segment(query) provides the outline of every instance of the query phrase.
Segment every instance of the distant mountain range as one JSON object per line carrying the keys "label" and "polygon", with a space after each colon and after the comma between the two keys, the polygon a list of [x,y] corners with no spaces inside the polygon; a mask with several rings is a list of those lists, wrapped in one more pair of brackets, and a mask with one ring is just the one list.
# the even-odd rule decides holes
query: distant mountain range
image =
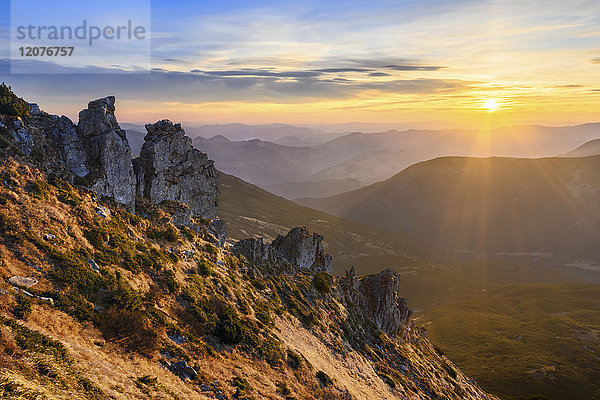
{"label": "distant mountain range", "polygon": [[[307,197],[325,197],[387,179],[414,163],[444,156],[459,156],[548,157],[564,154],[589,141],[600,137],[600,123],[568,127],[512,126],[482,132],[471,130],[391,130],[381,133],[369,133],[355,132],[343,135],[337,134],[330,135],[313,129],[292,127],[284,125],[249,126],[239,124],[206,126],[198,128],[185,128],[189,135],[222,132],[209,138],[196,136],[193,144],[201,150],[210,154],[219,169],[288,198]],[[281,144],[281,139],[291,132],[302,139],[298,143],[309,143],[318,137],[322,139],[338,136],[328,142],[319,144],[287,145]],[[140,127],[124,124],[125,129],[131,130],[137,135]],[[137,140],[132,139],[132,149],[135,154]],[[280,142],[275,143],[264,138],[272,138]]]}
{"label": "distant mountain range", "polygon": [[562,156],[569,157],[585,157],[589,156],[600,155],[600,139],[596,139],[585,143],[576,149],[569,152]]}
{"label": "distant mountain range", "polygon": [[543,256],[560,255],[575,260],[590,260],[600,272],[600,250],[598,243],[600,226],[600,156],[583,158],[550,158],[534,159],[443,157],[413,165],[387,180],[350,192],[327,198],[299,200],[301,204],[339,216],[384,228],[396,230],[414,235],[437,247],[461,252],[526,254]]}

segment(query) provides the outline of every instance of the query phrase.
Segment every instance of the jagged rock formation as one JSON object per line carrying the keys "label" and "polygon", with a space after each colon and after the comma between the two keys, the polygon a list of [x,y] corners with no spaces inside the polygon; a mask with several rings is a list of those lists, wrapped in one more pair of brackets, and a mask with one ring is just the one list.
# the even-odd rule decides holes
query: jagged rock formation
{"label": "jagged rock formation", "polygon": [[323,246],[323,236],[312,232],[306,227],[295,227],[284,237],[280,235],[272,242],[271,246],[276,249],[279,255],[287,260],[292,264],[301,268],[306,268],[315,271],[324,271],[330,273],[333,271],[333,261],[329,254],[324,253]]}
{"label": "jagged rock formation", "polygon": [[262,238],[256,239],[244,239],[236,243],[231,250],[235,254],[242,255],[251,262],[261,267],[261,272],[269,274],[285,272],[292,273],[299,268],[306,269],[316,272],[323,271],[331,274],[333,270],[333,262],[331,256],[323,251],[323,237],[311,231],[305,227],[296,227],[289,231],[285,237],[280,235],[270,244],[265,244]]}
{"label": "jagged rock formation", "polygon": [[225,221],[217,219],[218,220],[213,220],[208,229],[209,233],[213,235],[218,242],[220,246],[223,246],[227,237],[227,232],[226,225]]}
{"label": "jagged rock formation", "polygon": [[412,311],[407,307],[406,299],[399,296],[400,275],[391,269],[384,270],[374,275],[368,275],[359,280],[353,268],[340,280],[340,284],[349,303],[355,308],[366,318],[374,322],[380,330],[392,337],[399,337],[409,329],[409,324]]}
{"label": "jagged rock formation", "polygon": [[62,158],[67,169],[76,176],[82,178],[87,176],[90,172],[87,166],[87,158],[82,141],[77,132],[76,126],[68,117],[64,116],[61,117],[51,116],[54,123],[50,130],[50,133]]}
{"label": "jagged rock formation", "polygon": [[[179,125],[164,120],[146,126],[148,132],[140,157],[134,161],[125,131],[120,128],[115,115],[115,96],[109,96],[89,102],[88,107],[79,113],[79,121],[77,125],[65,116],[50,115],[40,110],[37,104],[29,103],[30,114],[26,118],[2,116],[0,128],[6,129],[6,136],[9,141],[6,145],[28,156],[36,149],[36,158],[44,161],[54,174],[70,182],[83,183],[99,195],[110,198],[135,212],[136,194],[161,206],[171,217],[171,222],[178,226],[200,227],[206,223],[195,219],[215,219],[217,210],[218,188],[218,172],[206,154],[192,147],[192,142]],[[223,244],[227,235],[224,222],[214,221],[210,229],[217,243]]]}
{"label": "jagged rock formation", "polygon": [[217,187],[218,183],[218,173],[213,164],[206,154],[192,147],[192,139],[186,136],[180,124],[174,124],[168,120],[161,120],[154,124],[146,124],[147,135],[139,157],[138,194],[154,203],[160,203],[164,201],[175,201],[185,204],[189,207],[189,218],[193,219],[197,218],[214,219],[217,211],[219,191]]}
{"label": "jagged rock formation", "polygon": [[125,131],[120,128],[115,116],[115,99],[113,95],[89,102],[87,109],[82,110],[79,114],[79,122],[77,130],[87,154],[87,165],[94,179],[92,189],[100,195],[112,198],[117,202],[133,209],[135,208],[135,191],[136,181],[133,169],[131,151]]}

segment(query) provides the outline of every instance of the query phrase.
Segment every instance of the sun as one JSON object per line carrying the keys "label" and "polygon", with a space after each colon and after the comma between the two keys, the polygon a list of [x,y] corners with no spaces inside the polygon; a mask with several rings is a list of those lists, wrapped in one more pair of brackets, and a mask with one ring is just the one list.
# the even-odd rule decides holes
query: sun
{"label": "sun", "polygon": [[484,104],[484,108],[485,108],[490,112],[495,111],[498,107],[499,105],[495,99],[488,99]]}

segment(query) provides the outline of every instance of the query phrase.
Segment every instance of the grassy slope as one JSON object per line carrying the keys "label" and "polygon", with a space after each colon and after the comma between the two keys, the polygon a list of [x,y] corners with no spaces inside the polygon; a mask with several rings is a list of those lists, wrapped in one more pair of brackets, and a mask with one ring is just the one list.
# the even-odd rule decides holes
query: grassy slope
{"label": "grassy slope", "polygon": [[[422,340],[418,329],[409,328],[411,341],[399,342],[380,332],[372,321],[365,319],[363,310],[342,298],[338,280],[325,275],[326,285],[317,289],[313,275],[307,271],[262,278],[246,272],[253,267],[224,249],[215,248],[212,236],[171,226],[168,215],[156,205],[138,204],[150,218],[137,217],[109,203],[102,203],[88,190],[83,190],[58,179],[52,179],[26,165],[6,160],[0,166],[0,399],[158,399],[249,398],[330,400],[375,398],[470,399],[488,398],[426,340]],[[199,373],[190,379],[180,379],[166,369],[170,362],[185,360]],[[13,276],[35,277],[39,283],[27,288],[29,296],[7,282]]]}
{"label": "grassy slope", "polygon": [[[385,267],[390,267],[405,274],[401,292],[408,300],[409,307],[415,309],[418,322],[427,325],[429,337],[474,378],[487,388],[505,396],[543,394],[554,400],[588,399],[599,398],[597,381],[600,364],[598,344],[600,295],[600,285],[584,284],[563,272],[526,265],[501,263],[476,263],[453,266],[431,266],[425,263],[391,255],[372,254],[352,258],[351,262],[360,274],[374,273]],[[223,176],[222,216],[228,220],[230,229],[235,237],[243,231],[245,236],[271,234],[277,230],[248,220],[235,218],[236,213],[261,219],[262,221],[290,226],[307,222],[328,241],[330,236],[337,238],[331,249],[346,249],[354,254],[357,243],[343,235],[345,229],[363,227],[298,205],[270,194],[233,177]],[[332,226],[335,221],[346,224],[346,228]],[[555,371],[542,372],[547,366],[554,366]],[[335,262],[345,253],[337,250]],[[341,264],[350,263],[342,257]],[[319,220],[331,221],[322,224]]]}
{"label": "grassy slope", "polygon": [[[357,257],[386,255],[420,255],[430,252],[428,247],[406,235],[396,232],[377,228],[353,221],[347,220],[305,207],[300,206],[290,201],[272,194],[233,176],[221,173],[219,208],[219,217],[227,221],[228,237],[233,241],[248,237],[264,237],[268,242],[280,234],[285,234],[294,226],[307,226],[324,237],[326,250],[334,257],[334,269],[336,273],[343,273],[344,269],[349,267]],[[405,262],[410,264],[417,262],[409,256],[404,258]]]}

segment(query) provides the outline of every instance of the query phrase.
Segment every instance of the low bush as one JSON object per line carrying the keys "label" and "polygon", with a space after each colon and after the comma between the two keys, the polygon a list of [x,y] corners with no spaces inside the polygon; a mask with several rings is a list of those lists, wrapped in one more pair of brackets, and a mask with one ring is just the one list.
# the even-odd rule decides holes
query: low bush
{"label": "low bush", "polygon": [[213,274],[213,265],[211,261],[204,259],[200,259],[202,260],[197,261],[198,270],[197,270],[199,275],[204,276],[209,276]]}
{"label": "low bush", "polygon": [[12,313],[16,318],[23,320],[27,319],[27,318],[31,312],[31,307],[32,301],[30,297],[25,296],[21,294],[18,294],[15,296],[16,304],[13,306]]}
{"label": "low bush", "polygon": [[224,344],[237,344],[241,343],[246,339],[247,333],[245,328],[237,314],[234,310],[227,309],[218,319],[214,332],[215,336],[221,340]]}
{"label": "low bush", "polygon": [[87,259],[77,252],[71,251],[64,253],[52,249],[51,257],[56,263],[51,275],[67,285],[78,289],[79,292],[84,295],[89,295],[96,292],[101,283],[100,275],[93,271],[87,262]]}
{"label": "low bush", "polygon": [[128,350],[143,353],[148,353],[157,348],[158,340],[156,333],[151,328],[147,326],[144,315],[140,312],[119,309],[115,307],[110,307],[102,310],[100,320],[100,328],[106,340],[116,342]]}
{"label": "low bush", "polygon": [[179,233],[177,229],[172,225],[168,225],[166,228],[162,229],[156,228],[158,227],[152,226],[148,227],[146,231],[146,236],[151,239],[160,240],[160,239],[165,240],[169,242],[178,242],[181,238]]}
{"label": "low bush", "polygon": [[251,386],[248,381],[244,378],[236,376],[232,380],[232,386],[236,388],[236,392],[233,394],[233,398],[238,399],[248,399],[250,394],[253,390]]}
{"label": "low bush", "polygon": [[22,349],[44,354],[52,355],[57,361],[66,362],[70,360],[67,350],[62,343],[51,338],[37,331],[28,328],[22,325],[15,320],[3,317],[0,317],[0,323],[10,327],[12,331],[18,346]]}
{"label": "low bush", "polygon": [[324,294],[326,294],[330,292],[331,288],[331,276],[328,274],[324,272],[319,272],[314,275],[312,283],[318,291]]}
{"label": "low bush", "polygon": [[0,86],[0,114],[9,116],[20,117],[24,117],[29,115],[30,108],[28,103],[23,99],[15,95],[10,86],[8,86],[3,82]]}

